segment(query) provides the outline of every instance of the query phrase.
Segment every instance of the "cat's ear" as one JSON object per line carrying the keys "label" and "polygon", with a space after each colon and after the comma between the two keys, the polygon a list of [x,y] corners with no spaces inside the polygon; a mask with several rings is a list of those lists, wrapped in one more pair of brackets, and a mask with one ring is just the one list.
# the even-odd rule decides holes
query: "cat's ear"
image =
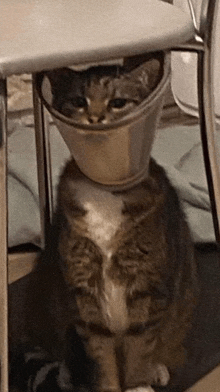
{"label": "cat's ear", "polygon": [[140,82],[142,86],[150,90],[155,87],[156,84],[160,79],[162,75],[163,69],[164,56],[163,52],[157,52],[153,53],[148,53],[141,55],[133,56],[124,60],[124,67],[125,73],[135,80]]}
{"label": "cat's ear", "polygon": [[62,86],[68,85],[68,84],[72,77],[73,78],[74,71],[68,68],[58,68],[60,69],[49,70],[51,71],[46,71],[45,74],[48,78],[50,82],[52,90],[56,89],[60,87],[60,85],[64,85]]}
{"label": "cat's ear", "polygon": [[164,59],[164,53],[161,51],[157,51],[159,52],[151,52],[124,58],[124,62],[123,67],[127,72],[130,72],[138,67],[142,65],[150,60],[154,59],[158,59],[161,65]]}
{"label": "cat's ear", "polygon": [[[162,69],[160,61],[157,59],[152,59],[148,61],[147,62],[147,63],[139,67],[142,74],[142,75],[145,73],[147,75],[148,79],[147,85],[151,88],[155,86],[155,85],[161,77]],[[143,79],[143,75],[142,77]]]}
{"label": "cat's ear", "polygon": [[142,86],[147,88],[149,89],[154,88],[156,84],[160,79],[162,70],[161,63],[158,59],[156,59],[152,58],[145,63],[140,65],[132,70],[130,73],[130,77],[131,77],[140,82]]}

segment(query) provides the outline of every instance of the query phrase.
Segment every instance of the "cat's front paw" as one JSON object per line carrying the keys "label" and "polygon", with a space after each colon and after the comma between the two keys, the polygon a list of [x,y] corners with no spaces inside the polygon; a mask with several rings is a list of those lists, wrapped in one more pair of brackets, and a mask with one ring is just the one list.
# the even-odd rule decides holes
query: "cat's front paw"
{"label": "cat's front paw", "polygon": [[170,375],[168,370],[166,366],[163,364],[161,364],[159,363],[154,365],[153,383],[151,384],[161,386],[166,386],[168,383],[170,379]]}
{"label": "cat's front paw", "polygon": [[155,392],[155,390],[150,386],[146,387],[138,387],[126,390],[126,392]]}

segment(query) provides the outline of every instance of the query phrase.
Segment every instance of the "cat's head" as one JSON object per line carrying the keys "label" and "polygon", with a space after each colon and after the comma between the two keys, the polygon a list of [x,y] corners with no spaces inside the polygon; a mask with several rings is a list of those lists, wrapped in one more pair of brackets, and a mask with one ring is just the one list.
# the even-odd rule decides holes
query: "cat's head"
{"label": "cat's head", "polygon": [[55,109],[65,116],[71,118],[75,121],[84,124],[96,124],[100,123],[107,124],[121,118],[126,115],[146,98],[156,86],[160,79],[161,75],[161,61],[156,58],[152,58],[140,65],[132,64],[128,62],[125,67],[117,66],[103,66],[93,67],[81,72],[67,68],[63,68],[47,72],[47,75],[50,81],[52,94],[53,98],[52,105]]}

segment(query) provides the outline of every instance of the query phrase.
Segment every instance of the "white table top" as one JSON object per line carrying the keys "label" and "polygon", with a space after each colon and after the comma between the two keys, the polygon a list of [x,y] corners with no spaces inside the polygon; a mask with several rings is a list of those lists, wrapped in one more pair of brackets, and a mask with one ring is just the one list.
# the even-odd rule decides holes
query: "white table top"
{"label": "white table top", "polygon": [[193,36],[194,30],[193,23],[183,11],[176,7],[158,0],[0,0],[0,76],[4,77],[14,74],[35,72],[47,69],[83,63],[127,56],[153,50],[169,48],[179,44],[185,42]]}

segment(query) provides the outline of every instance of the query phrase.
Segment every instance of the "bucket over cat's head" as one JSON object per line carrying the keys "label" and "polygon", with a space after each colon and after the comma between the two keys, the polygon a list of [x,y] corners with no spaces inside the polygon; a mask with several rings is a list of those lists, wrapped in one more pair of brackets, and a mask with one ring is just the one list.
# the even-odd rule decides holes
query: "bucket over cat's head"
{"label": "bucket over cat's head", "polygon": [[155,134],[163,105],[163,97],[169,81],[170,71],[170,58],[169,54],[163,54],[162,72],[160,79],[155,88],[143,101],[122,117],[113,121],[106,123],[87,124],[78,122],[55,109],[52,104],[53,98],[51,90],[51,85],[46,73],[39,74],[37,78],[37,85],[38,93],[46,107],[51,114],[56,125],[82,173],[95,182],[112,187],[127,187],[139,182],[142,178],[147,177],[150,155]]}

